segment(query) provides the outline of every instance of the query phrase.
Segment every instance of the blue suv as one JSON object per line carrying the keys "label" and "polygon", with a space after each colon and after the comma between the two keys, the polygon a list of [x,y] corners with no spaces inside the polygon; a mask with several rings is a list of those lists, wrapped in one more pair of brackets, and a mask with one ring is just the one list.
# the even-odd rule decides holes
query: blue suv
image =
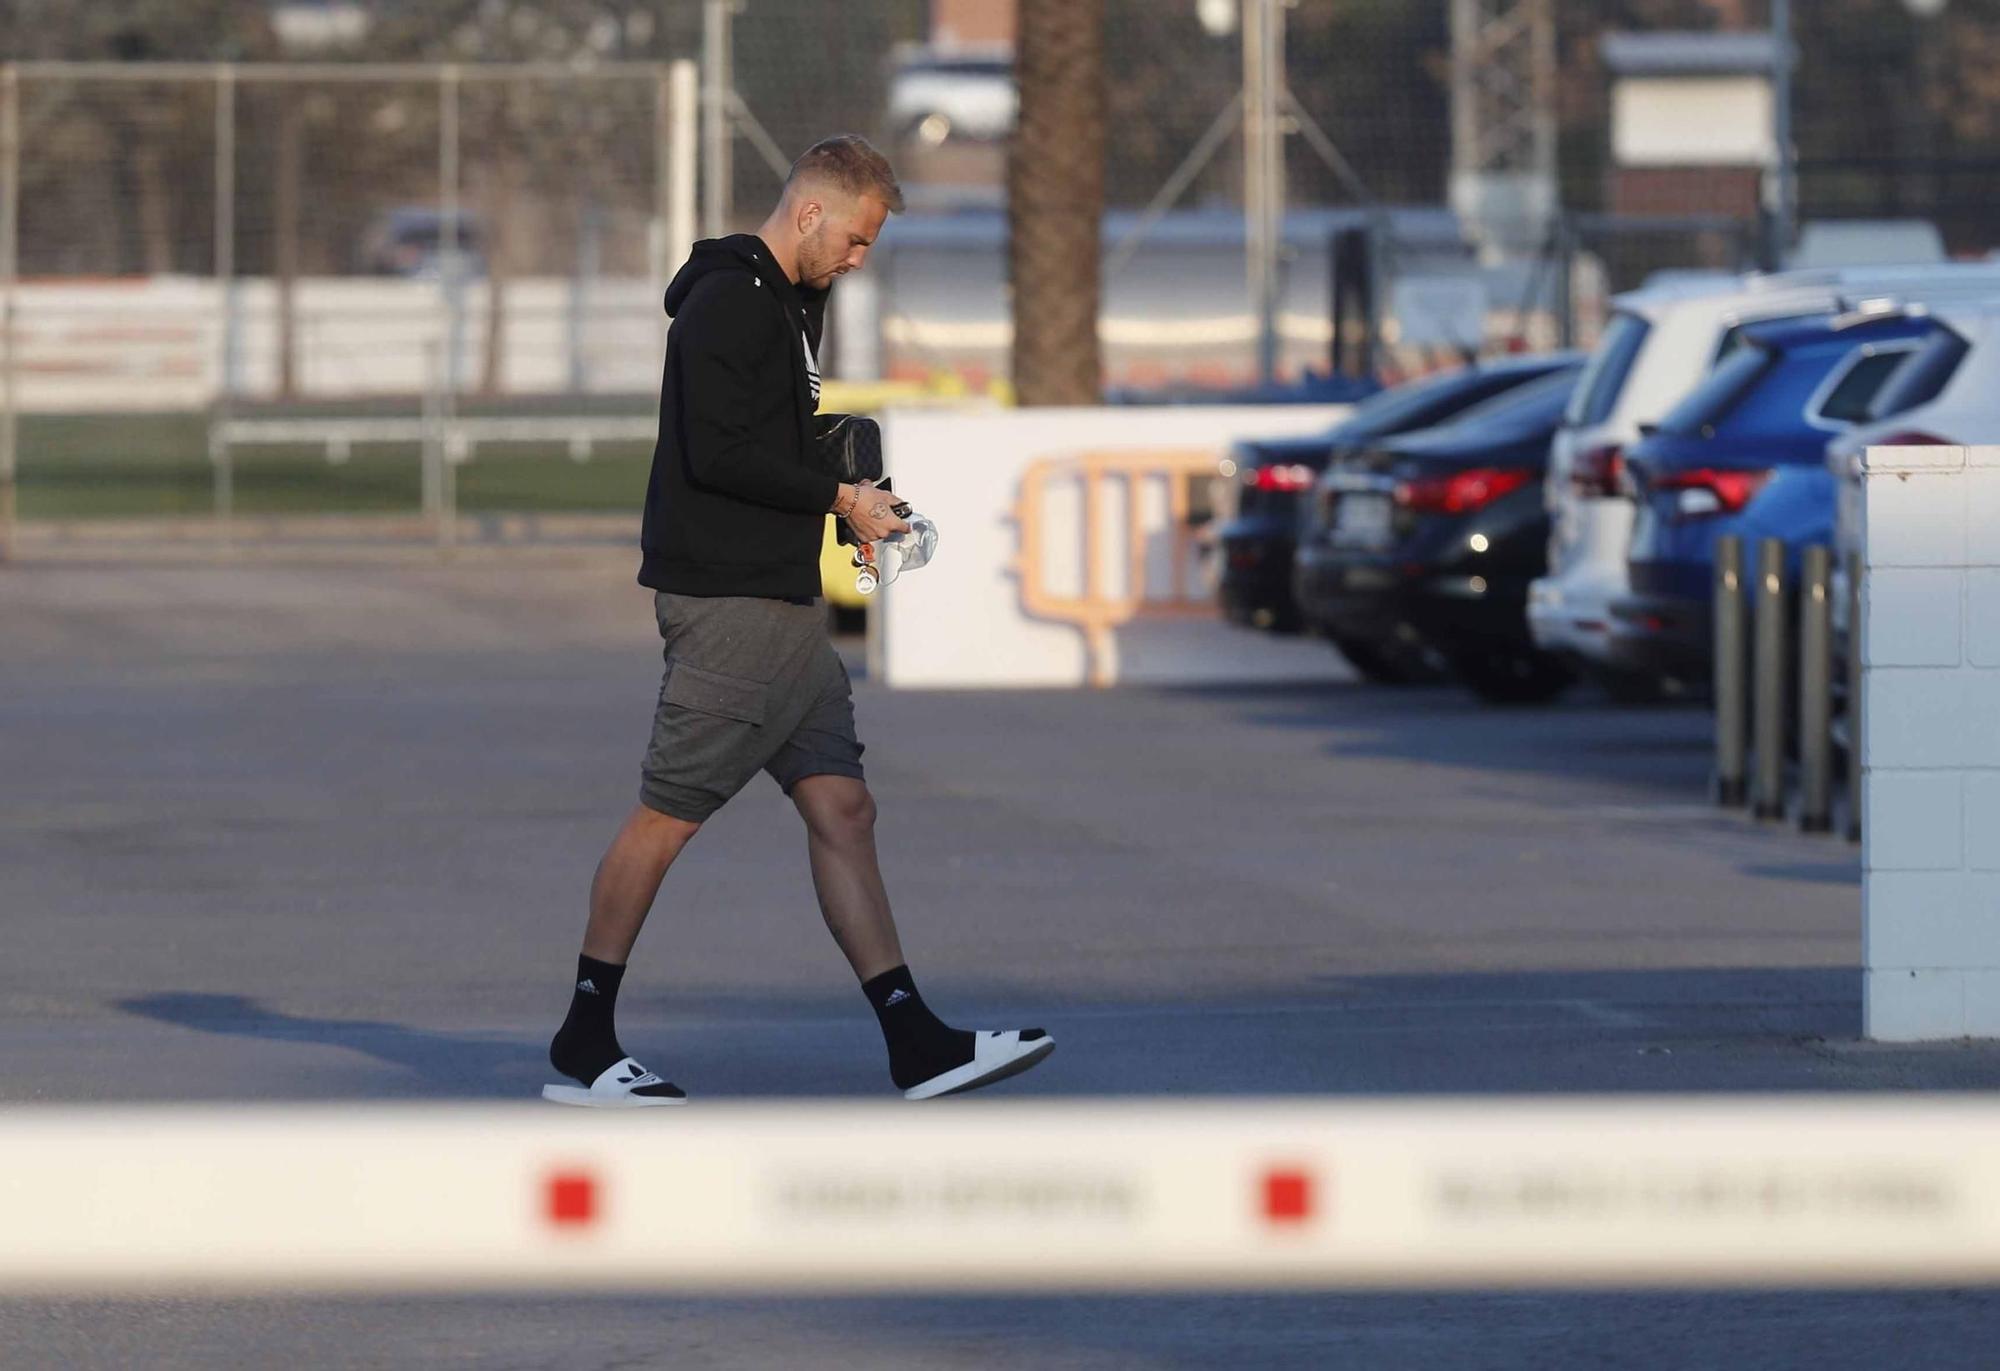
{"label": "blue suv", "polygon": [[1823,459],[1830,438],[1869,418],[1871,401],[1940,324],[1920,312],[1872,311],[1746,327],[1737,333],[1709,375],[1628,454],[1627,475],[1638,504],[1629,555],[1631,595],[1613,602],[1609,648],[1616,665],[1693,684],[1705,682],[1712,668],[1711,602],[1715,543],[1723,535],[1738,535],[1749,550],[1768,536],[1784,540],[1789,572],[1795,578],[1804,547],[1833,540],[1837,491]]}

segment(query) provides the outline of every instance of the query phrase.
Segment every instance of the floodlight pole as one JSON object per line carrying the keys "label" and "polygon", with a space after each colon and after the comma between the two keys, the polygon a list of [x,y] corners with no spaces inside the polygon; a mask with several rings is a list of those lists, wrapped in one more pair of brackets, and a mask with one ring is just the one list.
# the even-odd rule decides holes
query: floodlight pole
{"label": "floodlight pole", "polygon": [[1771,28],[1774,46],[1772,80],[1773,84],[1773,111],[1774,173],[1772,177],[1769,210],[1772,228],[1771,267],[1780,269],[1796,240],[1797,197],[1797,172],[1793,125],[1793,32],[1790,0],[1771,0]]}

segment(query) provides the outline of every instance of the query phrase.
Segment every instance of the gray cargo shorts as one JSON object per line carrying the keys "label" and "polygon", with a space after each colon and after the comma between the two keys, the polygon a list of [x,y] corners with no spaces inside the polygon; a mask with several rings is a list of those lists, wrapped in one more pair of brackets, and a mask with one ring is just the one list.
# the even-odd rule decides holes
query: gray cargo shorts
{"label": "gray cargo shorts", "polygon": [[706,821],[762,769],[789,794],[801,779],[820,774],[863,778],[862,747],[856,736],[849,677],[826,633],[823,606],[757,598],[685,596],[660,592],[654,597],[666,668],[643,770],[640,801],[649,808],[693,823]]}

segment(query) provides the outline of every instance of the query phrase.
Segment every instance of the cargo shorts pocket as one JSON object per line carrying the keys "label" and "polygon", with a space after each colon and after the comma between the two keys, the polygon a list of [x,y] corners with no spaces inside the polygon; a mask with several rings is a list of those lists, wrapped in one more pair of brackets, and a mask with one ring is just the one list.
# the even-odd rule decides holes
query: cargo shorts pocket
{"label": "cargo shorts pocket", "polygon": [[663,698],[667,704],[697,712],[761,726],[765,720],[766,688],[762,683],[707,670],[676,659],[670,664]]}
{"label": "cargo shorts pocket", "polygon": [[694,822],[702,822],[725,803],[762,768],[769,749],[764,730],[768,690],[764,684],[670,660],[642,773],[641,799],[651,808]]}

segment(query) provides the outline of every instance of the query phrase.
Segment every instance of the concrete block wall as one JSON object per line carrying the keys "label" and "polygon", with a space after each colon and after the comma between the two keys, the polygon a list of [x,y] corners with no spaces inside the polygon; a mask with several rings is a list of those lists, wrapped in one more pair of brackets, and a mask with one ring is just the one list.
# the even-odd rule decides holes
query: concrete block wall
{"label": "concrete block wall", "polygon": [[1872,1039],[1900,1041],[2000,1036],[2000,447],[1872,448],[1864,460],[1862,653],[1864,1034]]}

